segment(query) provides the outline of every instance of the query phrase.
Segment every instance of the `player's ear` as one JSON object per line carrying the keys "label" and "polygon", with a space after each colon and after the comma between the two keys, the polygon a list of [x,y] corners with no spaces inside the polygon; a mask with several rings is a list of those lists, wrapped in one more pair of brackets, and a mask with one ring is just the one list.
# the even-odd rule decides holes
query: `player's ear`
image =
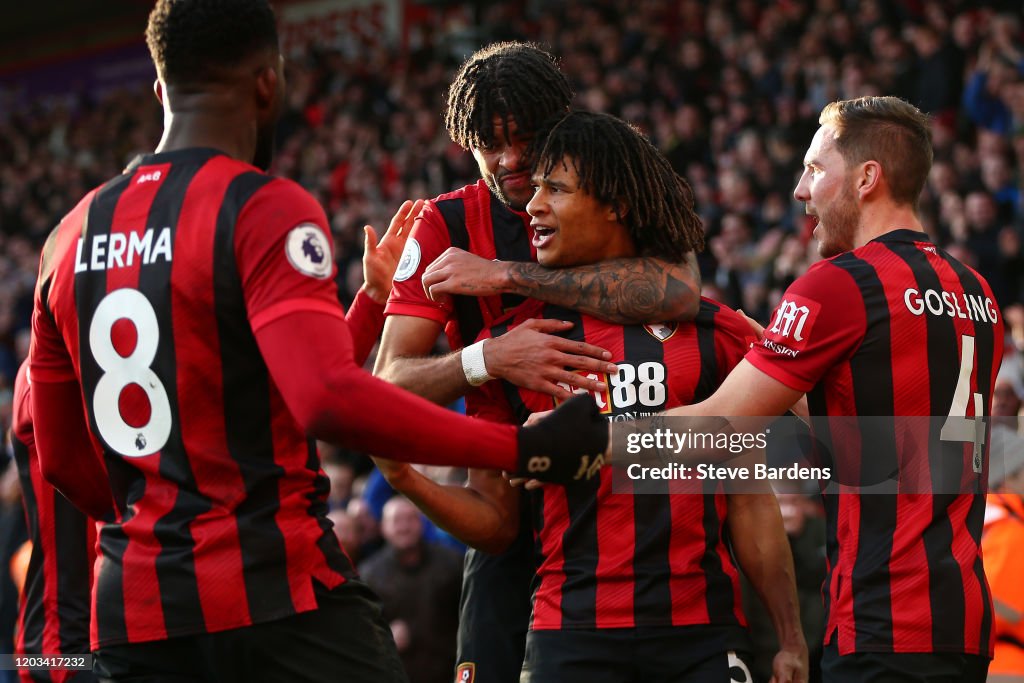
{"label": "player's ear", "polygon": [[884,182],[882,169],[878,161],[870,160],[861,164],[857,178],[857,189],[859,197],[862,199],[878,189]]}
{"label": "player's ear", "polygon": [[260,68],[256,75],[256,96],[258,104],[261,110],[271,110],[275,107],[278,93],[279,81],[279,76],[276,69],[269,66],[265,66]]}
{"label": "player's ear", "polygon": [[163,106],[164,100],[163,85],[159,78],[154,80],[153,87],[154,93],[158,101]]}
{"label": "player's ear", "polygon": [[617,222],[624,218],[629,213],[629,207],[623,203],[621,202],[614,205],[608,205],[606,212],[606,219],[611,222]]}

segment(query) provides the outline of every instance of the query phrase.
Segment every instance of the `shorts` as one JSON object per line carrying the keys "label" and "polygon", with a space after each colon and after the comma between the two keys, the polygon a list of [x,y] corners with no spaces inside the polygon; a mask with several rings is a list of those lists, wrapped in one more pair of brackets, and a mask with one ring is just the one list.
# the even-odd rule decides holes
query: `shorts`
{"label": "shorts", "polygon": [[731,643],[746,641],[744,635],[736,635],[737,629],[699,626],[683,627],[664,626],[615,629],[587,629],[531,631],[527,637],[525,659],[519,683],[561,683],[567,681],[585,681],[589,683],[648,683],[655,680],[661,683],[753,683],[748,663],[750,659],[747,651],[732,649]]}
{"label": "shorts", "polygon": [[531,583],[534,576],[534,558],[532,528],[528,523],[520,526],[520,535],[506,553],[491,555],[470,549],[466,554],[460,610],[457,663],[455,673],[455,683],[517,683],[523,662],[526,638],[532,610]]}
{"label": "shorts", "polygon": [[214,633],[202,633],[163,640],[103,647],[96,652],[94,671],[100,681],[122,683],[181,683],[203,681],[211,683],[317,683],[331,681],[378,683],[408,683],[388,625],[382,618],[379,601],[366,585],[356,580],[350,580],[330,590],[317,583],[315,587],[319,608],[280,619]]}
{"label": "shorts", "polygon": [[985,683],[990,660],[982,656],[956,653],[878,653],[872,652],[854,653],[840,656],[836,644],[825,645],[822,661],[822,679],[824,683],[860,683],[867,681],[874,683]]}

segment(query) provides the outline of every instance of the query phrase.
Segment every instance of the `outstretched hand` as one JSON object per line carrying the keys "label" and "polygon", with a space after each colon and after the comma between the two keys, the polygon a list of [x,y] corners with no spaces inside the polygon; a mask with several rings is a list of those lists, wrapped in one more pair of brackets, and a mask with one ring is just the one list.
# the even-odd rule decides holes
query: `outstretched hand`
{"label": "outstretched hand", "polygon": [[406,200],[394,215],[386,231],[379,239],[374,228],[369,225],[364,226],[364,251],[363,258],[364,290],[374,301],[382,305],[386,303],[392,287],[394,274],[400,261],[408,238],[415,220],[423,206],[424,200]]}

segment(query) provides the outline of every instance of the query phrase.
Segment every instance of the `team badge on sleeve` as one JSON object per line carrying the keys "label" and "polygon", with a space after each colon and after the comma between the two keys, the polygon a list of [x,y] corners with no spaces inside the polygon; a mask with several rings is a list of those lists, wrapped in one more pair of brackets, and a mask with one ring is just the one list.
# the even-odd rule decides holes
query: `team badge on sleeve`
{"label": "team badge on sleeve", "polygon": [[411,277],[417,270],[421,260],[421,249],[416,239],[410,237],[407,241],[399,263],[393,277],[393,281],[398,282],[404,281]]}
{"label": "team badge on sleeve", "polygon": [[285,249],[287,257],[292,266],[302,274],[324,280],[332,275],[333,259],[328,239],[320,227],[312,223],[304,223],[292,229],[286,239]]}
{"label": "team badge on sleeve", "polygon": [[814,323],[821,308],[821,304],[808,298],[788,292],[773,314],[771,321],[764,331],[763,345],[783,355],[794,356],[806,347]]}

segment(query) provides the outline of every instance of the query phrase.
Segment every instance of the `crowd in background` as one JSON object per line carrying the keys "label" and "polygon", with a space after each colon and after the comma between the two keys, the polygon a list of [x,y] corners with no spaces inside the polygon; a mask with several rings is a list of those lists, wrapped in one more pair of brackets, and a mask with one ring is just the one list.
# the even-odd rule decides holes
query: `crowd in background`
{"label": "crowd in background", "polygon": [[[536,41],[558,56],[575,89],[577,107],[610,112],[640,126],[693,187],[707,235],[707,249],[700,259],[706,293],[764,322],[787,285],[817,258],[809,220],[791,195],[822,106],[833,100],[877,94],[902,96],[932,115],[935,163],[920,203],[924,226],[938,243],[977,269],[991,282],[1019,350],[1024,350],[1024,34],[1019,2],[783,0],[769,4],[755,0],[610,0],[479,4],[472,8],[434,8],[410,28],[406,45],[307,45],[288,56],[288,104],[278,129],[274,173],[296,179],[324,205],[334,234],[340,293],[347,303],[361,282],[362,225],[384,227],[404,198],[433,197],[479,178],[474,160],[448,139],[441,117],[444,93],[458,63],[479,45],[502,38]],[[27,354],[32,292],[40,246],[51,228],[88,190],[119,172],[136,154],[152,150],[160,135],[162,114],[148,86],[95,97],[84,91],[12,108],[15,93],[0,91],[0,429],[9,425],[10,388],[18,362]],[[334,521],[359,540],[360,552],[373,554],[364,537],[382,510],[360,511],[358,484],[337,501],[351,509]],[[344,464],[343,481],[361,474],[364,466],[335,455]],[[1019,365],[1012,386],[1024,398]],[[408,543],[409,528],[393,533]]]}

